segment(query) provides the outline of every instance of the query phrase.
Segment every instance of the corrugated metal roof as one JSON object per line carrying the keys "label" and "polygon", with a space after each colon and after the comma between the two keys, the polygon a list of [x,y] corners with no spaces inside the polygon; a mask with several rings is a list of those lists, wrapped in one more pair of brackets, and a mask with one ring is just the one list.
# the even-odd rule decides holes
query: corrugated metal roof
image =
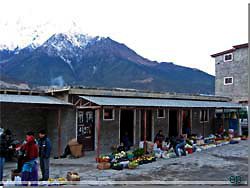
{"label": "corrugated metal roof", "polygon": [[41,96],[23,95],[18,95],[4,94],[0,94],[0,102],[13,103],[22,103],[39,104],[46,104],[63,105],[72,105],[71,103],[65,102],[56,98],[48,96]]}
{"label": "corrugated metal roof", "polygon": [[189,107],[196,108],[200,107],[215,108],[241,108],[242,106],[238,104],[226,102],[216,102],[202,101],[182,100],[161,99],[155,99],[135,98],[123,98],[105,97],[85,96],[79,96],[82,98],[92,102],[98,105],[105,106],[128,106],[149,107]]}

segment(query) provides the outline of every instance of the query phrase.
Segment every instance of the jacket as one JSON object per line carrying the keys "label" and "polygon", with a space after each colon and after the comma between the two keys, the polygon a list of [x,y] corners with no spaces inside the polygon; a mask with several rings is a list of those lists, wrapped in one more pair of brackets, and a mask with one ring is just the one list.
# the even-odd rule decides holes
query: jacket
{"label": "jacket", "polygon": [[39,149],[39,157],[42,158],[48,158],[50,157],[51,149],[51,143],[48,137],[46,135],[44,138],[40,138],[38,141]]}
{"label": "jacket", "polygon": [[35,159],[37,158],[39,153],[38,149],[38,145],[35,142],[35,138],[32,136],[28,136],[27,141],[26,139],[27,143],[23,145],[21,149],[24,151],[24,162],[30,161]]}
{"label": "jacket", "polygon": [[5,158],[6,157],[6,153],[8,148],[8,145],[6,139],[5,134],[1,134],[0,139],[0,156],[1,158]]}

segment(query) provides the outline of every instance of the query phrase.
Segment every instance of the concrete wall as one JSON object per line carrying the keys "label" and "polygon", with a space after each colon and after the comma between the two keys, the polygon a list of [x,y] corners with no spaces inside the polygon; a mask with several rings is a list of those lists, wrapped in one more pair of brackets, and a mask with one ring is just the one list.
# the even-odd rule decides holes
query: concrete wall
{"label": "concrete wall", "polygon": [[115,108],[114,111],[115,111],[115,115],[114,120],[103,120],[103,109],[100,110],[101,128],[100,129],[101,134],[100,136],[100,140],[101,146],[100,144],[101,152],[102,153],[106,153],[111,151],[111,146],[115,144],[119,144],[120,143],[119,138],[120,131],[119,130],[119,109]]}
{"label": "concrete wall", "polygon": [[200,109],[193,109],[192,112],[192,131],[191,129],[192,134],[202,135],[202,137],[204,132],[205,137],[211,134],[212,134],[216,133],[215,120],[214,116],[215,110],[213,109],[209,109],[209,121],[207,122],[200,122]]}
{"label": "concrete wall", "polygon": [[[71,138],[76,138],[76,113],[75,109],[70,109],[62,109],[61,112],[61,154],[62,154],[69,140],[73,139]],[[50,139],[52,143],[52,157],[55,156],[57,156],[58,148],[58,122],[57,124],[58,118],[58,110],[51,110],[48,112],[47,121],[47,128],[48,136]]]}
{"label": "concrete wall", "polygon": [[155,136],[159,131],[160,130],[164,131],[163,132],[163,134],[166,138],[167,137],[169,133],[168,116],[168,109],[164,109],[165,111],[165,117],[163,118],[158,118],[157,115],[157,110],[154,110],[152,111],[154,119],[154,138]]}
{"label": "concrete wall", "polygon": [[34,132],[36,137],[38,137],[38,131],[43,128],[47,127],[46,115],[47,117],[47,110],[37,109],[37,106],[32,105],[28,104],[0,104],[0,127],[10,129],[19,141],[23,141],[25,138],[26,134],[29,130]]}
{"label": "concrete wall", "polygon": [[[248,48],[241,48],[243,49],[238,49],[233,52],[233,61],[224,62],[223,57],[224,59],[224,55],[219,56],[215,58],[215,68],[216,72],[215,87],[215,94],[221,96],[232,97],[234,101],[247,100],[248,98]],[[233,77],[233,84],[231,85],[224,85],[224,77]]]}

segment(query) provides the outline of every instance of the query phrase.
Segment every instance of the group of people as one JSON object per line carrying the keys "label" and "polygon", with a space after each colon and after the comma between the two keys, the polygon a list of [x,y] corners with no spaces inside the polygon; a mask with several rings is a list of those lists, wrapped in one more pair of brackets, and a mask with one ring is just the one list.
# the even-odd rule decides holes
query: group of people
{"label": "group of people", "polygon": [[180,155],[180,151],[179,153],[180,150],[182,155],[186,155],[186,151],[185,147],[186,143],[186,139],[187,139],[185,135],[176,136],[173,136],[169,138],[165,138],[165,137],[162,130],[159,130],[159,131],[156,135],[154,139],[154,143],[156,144],[158,149],[162,150],[163,149],[162,146],[163,141],[167,142],[168,146],[167,148],[168,152],[171,148],[173,148],[177,157],[181,156]]}
{"label": "group of people", "polygon": [[[22,182],[34,182],[38,181],[38,158],[40,158],[40,166],[42,174],[42,179],[41,177],[40,181],[47,181],[49,178],[49,162],[51,150],[51,143],[44,129],[43,129],[38,132],[39,136],[38,140],[35,139],[34,132],[31,131],[27,132],[25,141],[22,144],[18,149],[17,147],[18,153],[18,158],[17,169],[13,172],[17,173],[21,173],[21,178]],[[6,129],[1,135],[0,138],[0,182],[2,183],[3,174],[3,170],[6,154],[6,150],[10,147],[7,142],[6,139],[8,134]]]}

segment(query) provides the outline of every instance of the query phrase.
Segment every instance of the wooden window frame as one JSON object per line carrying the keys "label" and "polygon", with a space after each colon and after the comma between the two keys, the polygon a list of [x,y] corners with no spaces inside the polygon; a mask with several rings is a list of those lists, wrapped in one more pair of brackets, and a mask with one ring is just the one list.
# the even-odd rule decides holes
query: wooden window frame
{"label": "wooden window frame", "polygon": [[[103,108],[103,121],[111,121],[115,120],[115,115],[114,108]],[[112,110],[112,119],[105,119],[105,110]]]}
{"label": "wooden window frame", "polygon": [[[200,112],[200,122],[202,123],[209,122],[209,109],[201,109]],[[203,112],[207,111],[207,119],[206,121],[205,114],[204,112],[204,118],[203,116],[204,120],[203,121],[201,115],[202,117],[202,111],[205,111]]]}
{"label": "wooden window frame", "polygon": [[[157,109],[157,118],[160,119],[166,118],[166,114],[165,109]],[[163,117],[160,117],[159,114],[159,110],[163,110]]]}

